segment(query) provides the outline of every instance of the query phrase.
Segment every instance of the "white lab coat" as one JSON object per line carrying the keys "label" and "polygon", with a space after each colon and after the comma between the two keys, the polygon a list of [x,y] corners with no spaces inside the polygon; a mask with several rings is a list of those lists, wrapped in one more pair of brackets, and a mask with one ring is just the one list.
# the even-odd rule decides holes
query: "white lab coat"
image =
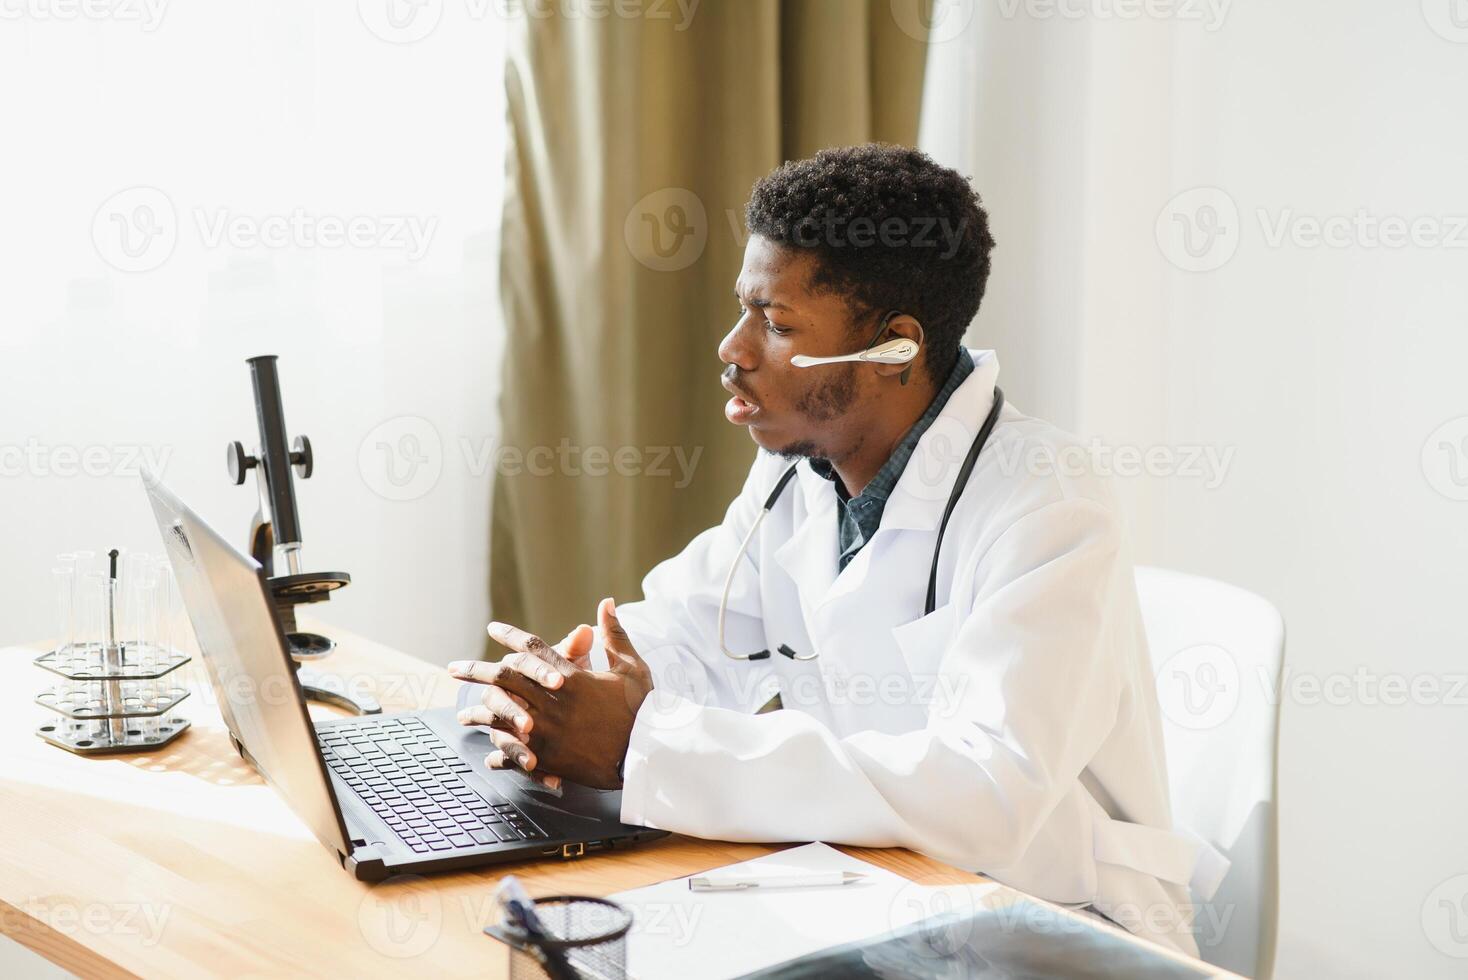
{"label": "white lab coat", "polygon": [[[752,841],[820,840],[866,846],[905,846],[1060,904],[1092,905],[1134,931],[1194,955],[1188,884],[1209,895],[1222,869],[1206,844],[1172,828],[1158,708],[1130,565],[1111,495],[1098,477],[1075,473],[1079,442],[1007,404],[946,530],[939,569],[936,610],[922,616],[935,532],[962,458],[991,407],[999,363],[992,351],[972,351],[976,366],[923,437],[886,505],[878,531],[839,575],[835,486],[802,464],[740,561],[729,599],[727,646],[737,654],[770,649],[770,659],[740,663],[722,655],[715,635],[720,594],[739,544],[788,462],[761,451],[724,519],[646,575],[643,600],[619,605],[620,621],[654,673],[657,686],[636,717],[625,765],[622,820],[707,838]],[[780,643],[818,659],[799,663],[775,652]],[[784,710],[754,714],[778,690]]]}

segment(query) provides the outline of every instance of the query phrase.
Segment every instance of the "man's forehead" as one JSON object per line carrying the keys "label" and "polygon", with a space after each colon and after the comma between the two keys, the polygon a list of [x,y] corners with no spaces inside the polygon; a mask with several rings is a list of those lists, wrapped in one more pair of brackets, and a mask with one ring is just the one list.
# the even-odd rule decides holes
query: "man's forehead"
{"label": "man's forehead", "polygon": [[753,236],[746,247],[743,266],[735,285],[735,291],[741,298],[762,300],[761,305],[789,308],[810,300],[809,283],[814,261],[813,256],[777,244],[759,236]]}

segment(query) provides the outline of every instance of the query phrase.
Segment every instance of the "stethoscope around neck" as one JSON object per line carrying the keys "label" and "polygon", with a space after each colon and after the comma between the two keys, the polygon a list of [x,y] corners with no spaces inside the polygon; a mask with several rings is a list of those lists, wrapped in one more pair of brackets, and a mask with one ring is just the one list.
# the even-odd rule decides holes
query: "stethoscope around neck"
{"label": "stethoscope around neck", "polygon": [[[955,485],[948,498],[939,527],[934,547],[928,580],[924,615],[931,614],[936,609],[936,590],[938,566],[944,534],[951,515],[963,493],[978,457],[996,424],[1004,404],[1004,393],[996,385],[991,409],[971,445],[959,471]],[[734,578],[758,529],[796,473],[798,462],[788,467],[777,481],[743,539],[727,573],[718,611],[717,626],[719,646],[726,657],[742,661],[756,661],[770,658],[771,654],[768,649],[745,655],[733,653],[725,643],[725,623],[728,600]],[[799,654],[783,643],[776,648],[782,655],[794,661],[809,661],[817,658],[818,653],[814,651],[806,655]]]}

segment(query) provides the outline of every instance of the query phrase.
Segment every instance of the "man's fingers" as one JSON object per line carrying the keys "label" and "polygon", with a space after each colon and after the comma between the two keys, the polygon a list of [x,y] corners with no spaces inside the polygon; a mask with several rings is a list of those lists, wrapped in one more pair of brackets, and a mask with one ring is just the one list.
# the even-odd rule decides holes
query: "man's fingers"
{"label": "man's fingers", "polygon": [[451,675],[459,679],[486,684],[500,684],[502,679],[501,670],[503,665],[533,679],[543,687],[554,690],[560,687],[565,676],[574,671],[591,669],[590,654],[594,641],[593,629],[585,624],[577,625],[559,644],[549,645],[537,636],[504,623],[492,622],[486,628],[490,636],[513,651],[497,662],[477,661],[454,661],[447,668]]}
{"label": "man's fingers", "polygon": [[449,663],[446,668],[451,675],[459,679],[480,683],[492,683],[491,676],[497,665],[491,662],[483,661],[455,661]]}
{"label": "man's fingers", "polygon": [[473,661],[457,661],[449,664],[447,670],[456,678],[483,684],[492,684],[507,687],[516,687],[514,675],[527,678],[548,689],[560,688],[564,678],[563,672],[541,658],[523,653],[511,653],[497,662]]}
{"label": "man's fingers", "polygon": [[[498,731],[491,731],[490,736],[498,751],[492,754],[487,761],[491,768],[503,768],[511,764],[527,772],[534,769],[538,761],[533,751],[522,741],[509,733]],[[501,765],[493,765],[497,755]]]}
{"label": "man's fingers", "polygon": [[530,772],[525,774],[527,778],[554,792],[559,796],[562,785],[562,777],[554,775],[537,772]]}
{"label": "man's fingers", "polygon": [[485,688],[482,703],[463,708],[458,715],[459,723],[466,725],[491,725],[521,733],[527,733],[531,730],[532,722],[530,714],[510,693],[497,686],[490,685]]}
{"label": "man's fingers", "polygon": [[580,624],[569,633],[556,648],[566,660],[578,669],[587,670],[591,669],[590,656],[595,636],[592,627],[586,624]]}
{"label": "man's fingers", "polygon": [[574,667],[556,648],[536,635],[508,624],[497,622],[490,622],[486,628],[489,636],[497,642],[514,651],[535,656],[562,673],[568,672]]}
{"label": "man's fingers", "polygon": [[551,791],[560,794],[563,779],[559,776],[533,771],[538,762],[534,752],[510,734],[494,731],[491,736],[497,746],[496,750],[486,757],[485,764],[492,769],[505,769],[513,767],[519,769],[531,780]]}
{"label": "man's fingers", "polygon": [[[561,686],[565,676],[562,669],[548,662],[539,655],[527,653],[512,653],[506,655],[500,662],[504,670],[512,670],[535,681],[545,688],[553,690]],[[568,663],[566,669],[571,669]]]}

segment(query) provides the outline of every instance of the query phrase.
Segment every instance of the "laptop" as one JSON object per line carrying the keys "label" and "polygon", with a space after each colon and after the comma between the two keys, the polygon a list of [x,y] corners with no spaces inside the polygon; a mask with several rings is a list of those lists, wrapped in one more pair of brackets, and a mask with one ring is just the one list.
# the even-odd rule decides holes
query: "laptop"
{"label": "laptop", "polygon": [[261,565],[225,540],[157,480],[145,472],[144,483],[222,714],[234,746],[356,879],[375,881],[399,874],[445,871],[534,858],[568,858],[663,837],[667,832],[620,822],[621,794],[564,782],[560,793],[548,790],[513,771],[487,769],[482,762],[494,748],[485,730],[459,725],[454,708],[311,721]]}

